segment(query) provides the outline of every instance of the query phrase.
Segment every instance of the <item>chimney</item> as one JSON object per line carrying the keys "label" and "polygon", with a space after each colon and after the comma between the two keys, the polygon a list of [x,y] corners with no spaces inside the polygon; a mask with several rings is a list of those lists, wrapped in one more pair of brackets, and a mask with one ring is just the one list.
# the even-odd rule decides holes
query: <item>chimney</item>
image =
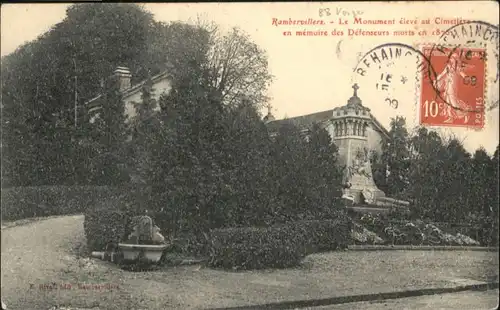
{"label": "chimney", "polygon": [[124,91],[130,88],[131,86],[131,74],[129,68],[125,67],[117,67],[115,71],[114,72],[114,76],[117,78],[120,91]]}
{"label": "chimney", "polygon": [[272,107],[269,103],[267,106],[268,109],[268,113],[263,119],[264,122],[267,123],[271,122],[275,120],[274,116],[272,114]]}

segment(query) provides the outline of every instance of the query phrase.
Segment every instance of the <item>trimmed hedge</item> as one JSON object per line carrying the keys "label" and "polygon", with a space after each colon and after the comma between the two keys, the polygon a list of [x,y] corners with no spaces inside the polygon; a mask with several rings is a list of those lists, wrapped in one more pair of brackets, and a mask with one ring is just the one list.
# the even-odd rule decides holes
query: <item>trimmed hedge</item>
{"label": "trimmed hedge", "polygon": [[347,217],[336,220],[306,221],[293,223],[296,225],[296,229],[302,233],[307,241],[306,246],[307,254],[311,254],[320,252],[324,252],[347,248],[352,242],[352,236],[351,232],[352,228],[352,221]]}
{"label": "trimmed hedge", "polygon": [[104,186],[39,186],[37,187],[17,187],[2,189],[1,206],[3,220],[18,220],[26,218],[84,213],[87,208],[108,197],[115,195],[118,189]]}
{"label": "trimmed hedge", "polygon": [[220,267],[226,269],[244,269],[283,268],[292,267],[298,265],[306,255],[305,248],[305,241],[302,234],[298,234],[294,228],[290,226],[283,226],[279,227],[255,228],[239,228],[219,229],[211,231],[211,251],[210,255],[209,266],[214,267]]}
{"label": "trimmed hedge", "polygon": [[109,245],[115,246],[118,242],[122,241],[130,231],[130,220],[133,215],[131,211],[128,210],[128,201],[126,197],[120,196],[106,199],[85,211],[84,228],[87,244],[88,251],[101,251],[106,250]]}
{"label": "trimmed hedge", "polygon": [[344,248],[351,243],[351,222],[347,219],[324,221],[307,221],[295,222],[285,225],[257,228],[250,227],[242,228],[217,229],[211,231],[211,244],[209,266],[230,269],[253,269],[276,268],[286,268],[299,265],[303,258],[310,254]]}

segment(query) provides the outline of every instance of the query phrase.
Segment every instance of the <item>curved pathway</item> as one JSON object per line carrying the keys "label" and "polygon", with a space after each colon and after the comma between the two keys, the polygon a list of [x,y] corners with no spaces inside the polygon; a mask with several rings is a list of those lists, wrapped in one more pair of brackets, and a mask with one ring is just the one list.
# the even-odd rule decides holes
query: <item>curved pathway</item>
{"label": "curved pathway", "polygon": [[[42,310],[57,306],[71,305],[76,307],[87,308],[98,307],[101,299],[117,298],[117,309],[127,309],[116,294],[122,293],[120,289],[112,291],[108,289],[89,289],[85,284],[98,282],[98,276],[109,272],[109,268],[102,264],[93,264],[91,260],[79,259],[70,251],[79,247],[85,242],[83,227],[83,215],[53,218],[32,222],[28,224],[2,229],[1,234],[1,291],[2,301],[7,305],[8,309],[31,309]],[[107,275],[108,279],[113,278]],[[120,283],[111,283],[116,285]],[[82,278],[83,274],[87,275]]]}

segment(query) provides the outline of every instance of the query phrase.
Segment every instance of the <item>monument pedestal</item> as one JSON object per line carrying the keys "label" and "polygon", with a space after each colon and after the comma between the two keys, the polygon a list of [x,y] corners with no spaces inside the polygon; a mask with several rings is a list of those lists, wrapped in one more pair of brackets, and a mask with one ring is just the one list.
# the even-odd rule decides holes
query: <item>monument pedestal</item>
{"label": "monument pedestal", "polygon": [[372,178],[371,173],[371,167],[369,167],[369,161],[366,168],[370,170],[365,174],[357,173],[352,171],[350,177],[347,177],[347,181],[349,185],[349,187],[345,189],[344,193],[348,196],[353,197],[353,202],[358,204],[363,203],[372,204],[379,198],[385,197],[385,193],[378,188]]}
{"label": "monument pedestal", "polygon": [[334,114],[332,118],[334,136],[333,140],[339,149],[339,162],[345,166],[344,177],[345,188],[343,192],[343,198],[349,201],[348,208],[358,208],[388,211],[394,208],[402,208],[407,209],[409,203],[405,201],[389,198],[376,186],[372,174],[370,152],[368,149],[367,136],[367,129],[372,121],[370,109],[363,106],[360,99],[357,95],[358,85],[353,85],[354,94],[348,101],[347,105],[334,109]]}
{"label": "monument pedestal", "polygon": [[396,209],[408,211],[409,202],[387,197],[384,192],[377,188],[375,184],[368,184],[364,185],[360,184],[352,184],[351,187],[344,189],[343,193],[343,197],[352,202],[347,207],[356,211],[365,212],[373,212],[377,213],[382,212],[387,212]]}

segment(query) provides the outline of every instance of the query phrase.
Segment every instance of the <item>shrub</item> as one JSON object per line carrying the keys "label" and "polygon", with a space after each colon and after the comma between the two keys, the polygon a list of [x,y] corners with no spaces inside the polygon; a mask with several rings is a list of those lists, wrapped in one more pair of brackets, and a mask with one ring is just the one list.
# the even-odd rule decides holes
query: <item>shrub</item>
{"label": "shrub", "polygon": [[186,227],[179,229],[185,225],[182,225],[187,219],[175,219],[172,211],[167,209],[168,210],[156,211],[148,211],[148,214],[153,220],[154,225],[158,226],[162,235],[164,235],[166,239],[173,242],[172,246],[171,246],[169,251],[188,256],[203,257],[209,256],[209,247],[208,243],[209,236],[200,231],[194,231]]}
{"label": "shrub", "polygon": [[479,240],[482,246],[494,246],[499,247],[499,220],[493,216],[483,216],[476,220],[476,225],[474,225],[476,230],[476,234],[478,238],[478,242]]}
{"label": "shrub", "polygon": [[341,218],[336,220],[327,220],[305,221],[297,222],[293,223],[296,231],[304,236],[306,243],[306,248],[307,254],[311,254],[321,252],[331,251],[339,249],[345,249],[348,245],[352,243],[351,227],[352,225],[350,219],[346,218]]}
{"label": "shrub", "polygon": [[116,197],[111,197],[102,201],[91,208],[87,209],[85,213],[84,228],[85,234],[87,241],[87,246],[90,251],[102,251],[106,249],[109,244],[115,245],[124,239],[130,230],[130,219],[135,213],[129,209],[129,202],[126,196],[118,196]]}
{"label": "shrub", "polygon": [[106,198],[115,194],[118,189],[104,186],[38,186],[36,187],[15,187],[2,189],[1,207],[3,220],[16,220],[34,217],[60,215],[65,215],[83,213],[89,207]]}
{"label": "shrub", "polygon": [[284,225],[279,225],[262,228],[236,228],[212,230],[211,237],[210,266],[215,267],[243,269],[284,268],[297,266],[306,255],[314,253],[334,250],[340,248],[345,248],[351,241],[351,223],[347,217],[338,220],[318,221],[306,221],[294,222]]}
{"label": "shrub", "polygon": [[220,267],[228,269],[253,269],[276,268],[284,268],[298,265],[305,256],[304,239],[302,234],[298,234],[293,226],[274,226],[276,227],[258,228],[240,228],[218,229],[211,231],[211,251],[210,255],[209,266],[214,267]]}
{"label": "shrub", "polygon": [[182,233],[177,235],[173,241],[173,244],[171,248],[171,251],[185,256],[205,258],[210,256],[210,237],[207,235],[199,235],[192,233]]}
{"label": "shrub", "polygon": [[172,235],[176,233],[176,230],[172,218],[168,212],[162,211],[154,211],[152,212],[148,211],[148,215],[153,219],[154,225],[157,225],[160,229],[162,233],[168,235]]}

